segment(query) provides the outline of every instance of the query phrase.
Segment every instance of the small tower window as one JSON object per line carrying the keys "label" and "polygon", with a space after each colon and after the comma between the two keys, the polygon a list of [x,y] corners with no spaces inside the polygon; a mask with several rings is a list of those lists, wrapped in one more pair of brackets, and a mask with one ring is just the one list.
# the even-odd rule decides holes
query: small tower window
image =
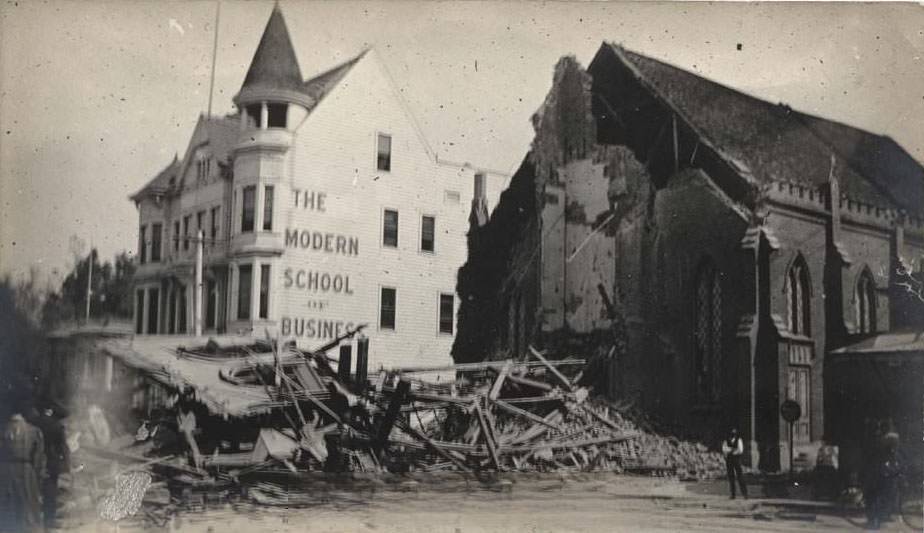
{"label": "small tower window", "polygon": [[283,103],[271,103],[267,105],[268,111],[268,127],[273,128],[287,128],[287,104]]}
{"label": "small tower window", "polygon": [[247,127],[254,128],[260,127],[261,113],[261,104],[253,104],[245,107],[245,118]]}

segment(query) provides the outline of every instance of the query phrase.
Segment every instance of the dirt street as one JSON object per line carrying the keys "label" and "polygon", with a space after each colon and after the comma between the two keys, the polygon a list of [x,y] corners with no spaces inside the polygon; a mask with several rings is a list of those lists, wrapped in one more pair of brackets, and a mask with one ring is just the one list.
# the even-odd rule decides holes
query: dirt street
{"label": "dirt street", "polygon": [[[225,504],[199,512],[184,512],[173,520],[173,531],[221,533],[244,532],[428,532],[467,533],[471,532],[650,531],[862,531],[863,519],[859,516],[848,517],[778,506],[762,499],[730,501],[726,496],[703,490],[702,484],[690,485],[673,480],[620,476],[601,481],[542,481],[495,485],[489,490],[451,490],[409,482],[397,489],[358,492],[330,491],[314,506],[297,508],[261,507],[249,504]],[[159,528],[150,522],[134,519],[127,523],[119,523],[119,530],[171,530],[171,524]],[[115,525],[97,520],[85,523],[72,531],[113,531]],[[911,531],[899,518],[883,527],[884,531]]]}

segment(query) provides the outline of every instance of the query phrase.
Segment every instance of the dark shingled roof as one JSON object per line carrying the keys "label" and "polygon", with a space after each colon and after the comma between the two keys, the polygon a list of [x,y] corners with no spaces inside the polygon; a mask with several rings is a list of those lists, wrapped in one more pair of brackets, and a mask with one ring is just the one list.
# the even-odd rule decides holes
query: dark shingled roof
{"label": "dark shingled roof", "polygon": [[746,165],[756,179],[764,182],[775,179],[817,186],[827,183],[831,167],[830,156],[833,152],[837,157],[836,174],[840,180],[842,193],[852,198],[883,207],[895,207],[912,212],[924,212],[924,168],[893,140],[832,121],[798,112],[784,105],[770,103],[729,88],[676,67],[611,44],[617,55],[625,57],[647,82],[699,131],[702,136],[728,157]]}
{"label": "dark shingled roof", "polygon": [[141,189],[130,197],[132,200],[137,201],[146,196],[166,193],[171,187],[181,168],[180,162],[176,154],[174,159]]}
{"label": "dark shingled roof", "polygon": [[360,59],[365,55],[368,50],[364,50],[355,57],[322,73],[317,75],[303,83],[300,90],[312,98],[316,106],[343,78]]}
{"label": "dark shingled roof", "polygon": [[281,10],[277,4],[273,10],[243,83],[242,88],[277,89],[288,89],[298,91],[302,88],[303,80],[296,56]]}

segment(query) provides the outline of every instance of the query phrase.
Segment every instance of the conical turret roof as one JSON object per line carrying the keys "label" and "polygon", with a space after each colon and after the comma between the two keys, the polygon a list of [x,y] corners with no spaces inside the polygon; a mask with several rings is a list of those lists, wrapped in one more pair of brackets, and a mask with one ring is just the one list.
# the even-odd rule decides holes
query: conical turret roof
{"label": "conical turret roof", "polygon": [[257,90],[288,90],[301,91],[303,80],[293,46],[280,8],[277,4],[273,10],[265,29],[242,86],[241,93]]}

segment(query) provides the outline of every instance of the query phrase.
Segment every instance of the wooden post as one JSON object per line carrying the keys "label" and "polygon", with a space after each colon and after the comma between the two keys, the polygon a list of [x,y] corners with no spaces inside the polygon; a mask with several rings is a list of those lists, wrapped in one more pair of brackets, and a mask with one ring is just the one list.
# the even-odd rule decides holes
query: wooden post
{"label": "wooden post", "polygon": [[338,367],[338,377],[342,383],[349,383],[351,375],[352,355],[352,347],[349,345],[340,345],[340,353]]}
{"label": "wooden post", "polygon": [[362,336],[357,339],[356,383],[361,391],[365,389],[367,385],[368,357],[369,341],[368,337]]}
{"label": "wooden post", "polygon": [[387,442],[392,429],[399,414],[402,405],[406,396],[410,389],[410,381],[399,380],[399,382],[389,404],[383,420],[378,430],[375,446],[377,452],[381,451]]}

